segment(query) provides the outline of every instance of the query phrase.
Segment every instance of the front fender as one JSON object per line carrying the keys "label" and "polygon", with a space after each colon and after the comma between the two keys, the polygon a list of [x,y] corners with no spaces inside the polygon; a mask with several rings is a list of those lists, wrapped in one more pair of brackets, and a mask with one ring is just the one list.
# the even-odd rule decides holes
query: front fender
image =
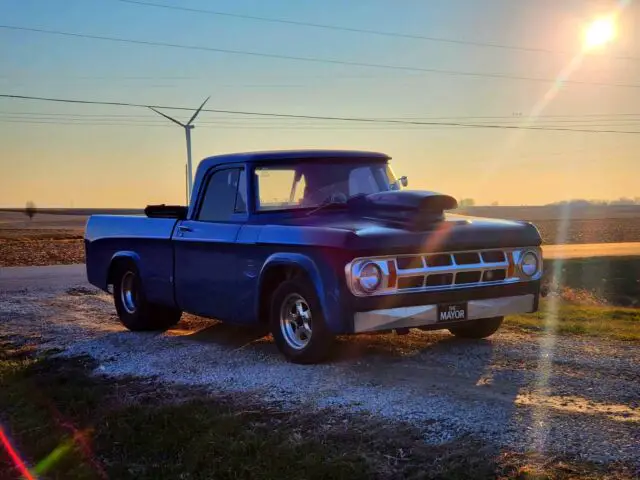
{"label": "front fender", "polygon": [[332,267],[325,265],[324,268],[310,256],[299,253],[275,253],[267,258],[260,272],[256,295],[258,299],[263,286],[263,281],[267,272],[272,268],[280,266],[293,266],[299,268],[305,272],[314,287],[322,309],[327,327],[334,333],[341,333],[345,331],[340,304],[340,290],[335,272],[328,269]]}

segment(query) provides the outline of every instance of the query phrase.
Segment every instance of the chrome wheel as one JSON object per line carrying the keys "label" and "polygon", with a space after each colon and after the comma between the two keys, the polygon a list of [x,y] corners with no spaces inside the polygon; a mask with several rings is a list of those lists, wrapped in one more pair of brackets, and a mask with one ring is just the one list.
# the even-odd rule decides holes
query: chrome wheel
{"label": "chrome wheel", "polygon": [[287,296],[282,303],[280,311],[280,325],[281,331],[285,340],[289,346],[297,350],[303,349],[309,344],[312,333],[311,323],[312,319],[310,307],[305,299],[298,294],[294,293]]}
{"label": "chrome wheel", "polygon": [[137,295],[137,291],[135,279],[135,273],[128,271],[122,276],[120,292],[121,302],[127,313],[132,314],[136,312]]}

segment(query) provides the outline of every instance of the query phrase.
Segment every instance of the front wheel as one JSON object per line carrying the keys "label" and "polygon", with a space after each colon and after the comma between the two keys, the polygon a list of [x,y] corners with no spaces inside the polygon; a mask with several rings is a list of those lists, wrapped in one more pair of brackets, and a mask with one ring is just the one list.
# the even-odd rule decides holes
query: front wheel
{"label": "front wheel", "polygon": [[115,276],[113,293],[116,310],[123,325],[129,330],[136,331],[166,330],[180,321],[181,314],[179,310],[151,303],[146,300],[138,270],[133,262],[127,262],[120,265]]}
{"label": "front wheel", "polygon": [[302,277],[283,282],[275,291],[272,296],[270,318],[270,329],[276,344],[281,353],[291,362],[305,364],[317,363],[325,359],[329,353],[333,337],[326,327],[319,301],[313,285]]}
{"label": "front wheel", "polygon": [[449,330],[454,336],[467,339],[480,339],[489,337],[499,329],[503,321],[503,317],[493,317],[495,318],[479,319],[470,324],[451,328]]}

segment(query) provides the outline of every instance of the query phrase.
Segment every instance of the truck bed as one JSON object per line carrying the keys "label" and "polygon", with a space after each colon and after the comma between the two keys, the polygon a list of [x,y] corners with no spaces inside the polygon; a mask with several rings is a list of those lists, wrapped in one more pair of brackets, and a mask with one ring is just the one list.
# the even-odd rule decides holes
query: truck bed
{"label": "truck bed", "polygon": [[162,303],[173,302],[174,294],[171,279],[173,275],[173,247],[171,243],[172,235],[178,220],[173,218],[149,218],[145,216],[105,215],[95,215],[90,217],[86,226],[85,241],[87,264],[87,275],[89,282],[106,290],[108,283],[109,266],[115,253],[119,252],[132,259],[137,265],[142,277],[146,279],[146,292],[153,297],[148,300]]}

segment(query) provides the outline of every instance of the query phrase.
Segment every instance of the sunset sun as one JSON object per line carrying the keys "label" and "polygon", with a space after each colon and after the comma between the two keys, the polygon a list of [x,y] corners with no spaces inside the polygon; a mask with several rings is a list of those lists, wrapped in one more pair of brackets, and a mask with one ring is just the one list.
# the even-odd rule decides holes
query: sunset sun
{"label": "sunset sun", "polygon": [[616,35],[616,26],[615,21],[611,18],[605,18],[607,17],[597,19],[592,22],[586,27],[584,37],[585,48],[590,49],[602,46],[612,41]]}

